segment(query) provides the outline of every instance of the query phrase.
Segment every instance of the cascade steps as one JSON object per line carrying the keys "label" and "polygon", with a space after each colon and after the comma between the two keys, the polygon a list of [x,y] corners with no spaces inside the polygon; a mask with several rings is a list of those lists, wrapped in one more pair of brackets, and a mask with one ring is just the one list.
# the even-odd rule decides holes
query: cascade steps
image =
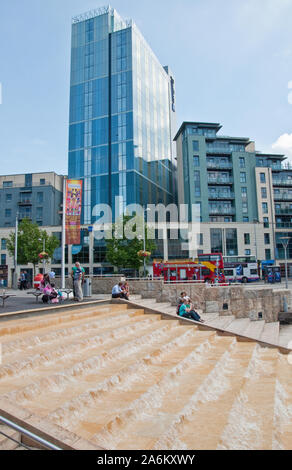
{"label": "cascade steps", "polygon": [[[267,324],[263,321],[253,321],[210,313],[202,315],[208,325],[215,329],[205,329],[194,322],[181,323],[171,304],[150,299],[139,299],[139,307],[124,303],[93,307],[50,315],[4,322],[0,326],[3,361],[0,367],[0,402],[2,397],[55,425],[72,432],[96,446],[112,450],[131,449],[292,449],[292,380],[290,356],[282,354],[276,347],[262,347],[255,339],[265,341],[279,337],[279,324]],[[144,314],[142,301],[145,308],[153,308],[162,314],[171,308],[174,310],[173,318],[163,319],[160,314]],[[17,443],[0,438],[0,449],[23,450]],[[216,333],[216,328],[234,333],[235,336],[223,336]],[[20,441],[22,436],[8,429]],[[246,342],[242,336],[238,342],[236,335],[247,336]]]}

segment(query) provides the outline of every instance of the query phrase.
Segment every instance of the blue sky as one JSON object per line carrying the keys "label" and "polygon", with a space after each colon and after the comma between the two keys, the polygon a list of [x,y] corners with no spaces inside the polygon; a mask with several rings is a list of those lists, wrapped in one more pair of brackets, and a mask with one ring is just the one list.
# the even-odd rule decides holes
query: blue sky
{"label": "blue sky", "polygon": [[[257,149],[263,151],[284,152],[292,157],[292,0],[179,0],[115,0],[111,4],[121,15],[134,20],[162,64],[169,65],[176,77],[177,120],[178,128],[183,120],[215,121],[224,124],[221,133],[226,135],[245,136],[255,140]],[[2,0],[0,7],[0,82],[2,86],[2,103],[0,107],[0,138],[1,174],[53,170],[59,173],[67,172],[71,16],[108,4],[92,0]]]}

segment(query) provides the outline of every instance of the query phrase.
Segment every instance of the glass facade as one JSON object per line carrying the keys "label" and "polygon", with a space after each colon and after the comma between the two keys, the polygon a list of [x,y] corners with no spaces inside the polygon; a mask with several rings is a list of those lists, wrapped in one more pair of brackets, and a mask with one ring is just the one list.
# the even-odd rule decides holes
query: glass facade
{"label": "glass facade", "polygon": [[87,224],[96,222],[92,212],[95,204],[110,204],[115,217],[115,196],[123,196],[124,205],[135,203],[163,203],[168,204],[175,201],[172,142],[173,135],[171,125],[174,118],[174,82],[167,68],[162,67],[134,24],[124,22],[113,9],[107,8],[98,15],[90,19],[75,18],[72,27],[71,80],[69,146],[69,178],[82,178],[84,183],[82,223]]}

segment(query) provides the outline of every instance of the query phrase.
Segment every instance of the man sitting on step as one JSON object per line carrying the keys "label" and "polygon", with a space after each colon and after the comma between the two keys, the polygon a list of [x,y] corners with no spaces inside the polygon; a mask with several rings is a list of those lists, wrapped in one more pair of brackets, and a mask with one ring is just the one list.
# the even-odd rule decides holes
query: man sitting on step
{"label": "man sitting on step", "polygon": [[190,301],[189,297],[185,297],[183,302],[179,310],[179,316],[186,318],[191,319],[195,321],[204,323],[199,314],[193,310],[192,305],[191,303],[190,305]]}
{"label": "man sitting on step", "polygon": [[112,298],[120,298],[124,299],[129,300],[128,296],[124,288],[123,287],[123,282],[120,282],[114,286],[112,290]]}

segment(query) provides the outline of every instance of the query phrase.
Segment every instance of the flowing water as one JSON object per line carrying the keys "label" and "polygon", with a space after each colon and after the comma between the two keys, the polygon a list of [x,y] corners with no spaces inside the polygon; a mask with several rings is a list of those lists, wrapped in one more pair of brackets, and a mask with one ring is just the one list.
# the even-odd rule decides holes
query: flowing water
{"label": "flowing water", "polygon": [[142,309],[127,309],[127,305],[106,305],[85,309],[0,323],[0,338],[2,346],[2,362],[0,366],[0,396],[21,407],[99,446],[109,449],[292,449],[292,370],[287,358],[275,349],[263,348],[254,342],[238,342],[234,336],[218,336],[215,331],[200,330],[194,325],[184,325],[175,320],[161,320],[160,315],[145,315]]}

